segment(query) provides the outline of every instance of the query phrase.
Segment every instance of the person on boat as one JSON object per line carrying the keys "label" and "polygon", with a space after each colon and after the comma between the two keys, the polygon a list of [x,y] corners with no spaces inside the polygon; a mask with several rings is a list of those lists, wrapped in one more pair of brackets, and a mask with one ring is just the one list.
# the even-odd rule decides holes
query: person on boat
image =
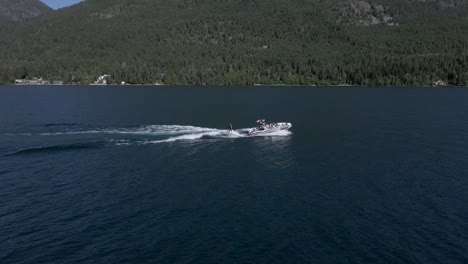
{"label": "person on boat", "polygon": [[257,130],[265,130],[266,126],[266,120],[264,119],[260,119],[256,121],[257,125]]}
{"label": "person on boat", "polygon": [[229,131],[233,131],[233,127],[232,124],[229,124]]}

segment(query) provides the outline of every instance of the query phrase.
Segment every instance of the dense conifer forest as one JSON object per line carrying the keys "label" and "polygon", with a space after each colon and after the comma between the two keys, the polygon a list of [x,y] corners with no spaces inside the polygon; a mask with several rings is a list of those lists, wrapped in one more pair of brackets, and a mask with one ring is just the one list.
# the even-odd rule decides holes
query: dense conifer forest
{"label": "dense conifer forest", "polygon": [[394,0],[341,1],[335,0],[88,0],[80,4],[23,22],[0,24],[0,83],[11,83],[18,78],[43,77],[50,80],[62,80],[68,83],[91,83],[100,75],[109,73],[114,83],[144,84],[148,83],[226,85],[278,84],[305,85],[431,85],[439,79],[453,85],[468,85],[468,1]]}

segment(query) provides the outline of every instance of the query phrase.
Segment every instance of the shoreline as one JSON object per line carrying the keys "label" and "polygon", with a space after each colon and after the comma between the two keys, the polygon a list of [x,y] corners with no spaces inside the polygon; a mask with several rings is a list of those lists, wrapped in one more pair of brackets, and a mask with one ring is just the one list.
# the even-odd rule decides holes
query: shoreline
{"label": "shoreline", "polygon": [[284,88],[293,87],[343,87],[354,88],[358,87],[379,88],[404,88],[402,87],[412,88],[468,88],[468,86],[456,85],[434,86],[436,85],[429,86],[421,85],[423,86],[403,85],[383,85],[385,86],[378,85],[374,86],[370,85],[352,85],[348,84],[332,85],[305,85],[283,84],[271,84],[238,85],[204,85],[182,84],[119,84],[102,85],[84,84],[71,84],[55,85],[51,84],[31,85],[5,84],[0,84],[0,87],[4,86],[27,87],[64,87],[62,86],[71,87],[75,86],[88,87],[98,87],[102,88],[109,87],[195,87],[200,88],[205,87],[209,88],[216,87],[236,87],[240,88],[245,87],[286,87]]}

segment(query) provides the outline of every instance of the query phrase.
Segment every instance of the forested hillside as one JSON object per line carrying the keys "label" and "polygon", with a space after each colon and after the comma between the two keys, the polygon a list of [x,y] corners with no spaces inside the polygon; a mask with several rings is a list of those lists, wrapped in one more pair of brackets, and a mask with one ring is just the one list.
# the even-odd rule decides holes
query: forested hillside
{"label": "forested hillside", "polygon": [[18,24],[0,27],[0,82],[7,83],[17,78],[29,78],[39,76],[50,79],[61,79],[67,82],[91,83],[99,74],[110,73],[115,82],[140,83],[152,83],[160,81],[171,84],[316,84],[320,85],[341,84],[370,85],[430,85],[439,79],[458,85],[468,85],[468,0],[433,1],[429,0],[370,0],[364,1],[340,0],[88,0],[78,5],[57,11],[52,14]]}

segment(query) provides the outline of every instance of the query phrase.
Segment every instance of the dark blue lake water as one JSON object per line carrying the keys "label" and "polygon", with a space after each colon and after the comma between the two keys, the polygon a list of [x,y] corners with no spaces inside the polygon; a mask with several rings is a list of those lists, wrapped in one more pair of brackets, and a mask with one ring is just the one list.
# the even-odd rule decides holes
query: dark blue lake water
{"label": "dark blue lake water", "polygon": [[[0,92],[0,263],[393,263],[468,263],[468,88],[340,88],[286,87],[196,88],[167,87],[2,87]],[[240,133],[229,133],[226,129],[230,122],[238,129],[252,127],[258,117],[293,123],[292,131],[265,136],[250,137]]]}

